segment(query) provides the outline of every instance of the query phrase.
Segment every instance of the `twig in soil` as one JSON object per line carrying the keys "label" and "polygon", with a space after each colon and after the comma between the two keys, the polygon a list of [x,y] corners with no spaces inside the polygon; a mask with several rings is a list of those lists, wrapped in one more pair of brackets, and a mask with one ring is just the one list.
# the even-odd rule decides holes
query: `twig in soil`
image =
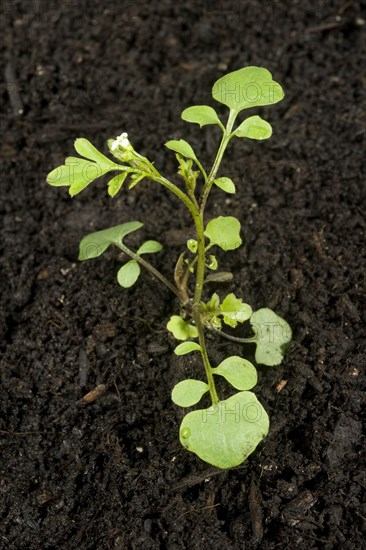
{"label": "twig in soil", "polygon": [[121,403],[121,398],[119,390],[116,382],[114,382],[114,386],[116,390],[117,395],[119,403]]}
{"label": "twig in soil", "polygon": [[249,506],[252,525],[253,533],[253,537],[256,543],[260,543],[262,539],[263,535],[263,510],[261,502],[261,494],[256,484],[253,475],[251,481],[249,497]]}
{"label": "twig in soil", "polygon": [[83,402],[88,404],[98,399],[104,395],[106,390],[106,386],[104,384],[100,384],[95,387],[95,389],[87,393],[82,399]]}
{"label": "twig in soil", "polygon": [[25,436],[32,435],[38,435],[48,433],[43,431],[35,432],[29,431],[31,432],[17,432],[2,430],[0,430],[0,434],[3,435]]}
{"label": "twig in soil", "polygon": [[199,476],[188,476],[179,483],[173,486],[172,489],[175,490],[183,489],[189,487],[199,484],[210,478],[227,472],[227,470],[211,469],[206,471],[206,472]]}
{"label": "twig in soil", "polygon": [[10,58],[6,65],[5,70],[5,79],[6,87],[10,102],[15,116],[19,116],[23,114],[24,110],[20,95],[18,83],[16,78],[15,73],[13,66],[12,59]]}
{"label": "twig in soil", "polygon": [[309,33],[321,32],[338,28],[343,25],[339,22],[328,22],[330,23],[326,23],[306,29],[306,32]]}
{"label": "twig in soil", "polygon": [[245,469],[246,465],[245,464],[240,466],[233,468],[225,470],[217,469],[208,470],[200,476],[188,476],[181,481],[181,482],[177,484],[172,487],[173,490],[177,490],[182,489],[186,487],[190,487],[206,481],[209,481],[211,477],[212,477],[226,473],[230,471],[239,471]]}

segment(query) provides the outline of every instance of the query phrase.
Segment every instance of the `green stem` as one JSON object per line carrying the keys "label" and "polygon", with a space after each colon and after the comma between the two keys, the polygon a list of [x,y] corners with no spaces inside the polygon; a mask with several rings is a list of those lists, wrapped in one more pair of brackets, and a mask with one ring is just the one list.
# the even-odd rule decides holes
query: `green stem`
{"label": "green stem", "polygon": [[197,211],[194,217],[195,226],[196,228],[197,250],[197,257],[196,280],[193,308],[193,316],[198,332],[199,342],[202,349],[202,357],[210,392],[211,400],[213,405],[217,404],[219,401],[212,373],[212,369],[209,360],[205,342],[204,327],[202,321],[201,300],[203,289],[205,266],[205,241],[204,232],[203,213]]}
{"label": "green stem", "polygon": [[221,142],[213,165],[209,175],[202,191],[200,199],[200,211],[203,213],[213,182],[216,177],[219,168],[226,148],[232,136],[231,135],[233,127],[237,114],[237,112],[233,110],[230,110],[226,128],[225,128]]}
{"label": "green stem", "polygon": [[198,332],[199,338],[199,342],[202,349],[201,353],[204,366],[210,394],[212,403],[212,405],[216,405],[219,401],[213,377],[212,370],[208,356],[205,341],[204,332],[204,328],[202,322],[200,309],[193,307],[193,315],[196,325]]}
{"label": "green stem", "polygon": [[202,174],[205,182],[206,185],[208,181],[208,177],[207,174],[202,165],[198,160],[199,159],[195,159],[194,163],[195,162],[196,163]]}
{"label": "green stem", "polygon": [[257,336],[255,335],[251,337],[245,338],[238,337],[230,335],[214,327],[209,323],[207,323],[207,327],[210,331],[214,332],[227,339],[234,342],[241,343],[253,343],[257,342]]}
{"label": "green stem", "polygon": [[161,184],[168,189],[183,202],[194,218],[197,212],[197,208],[189,197],[174,184],[164,177],[160,175],[161,176],[157,176],[152,175],[148,176],[155,181]]}
{"label": "green stem", "polygon": [[203,188],[199,203],[200,203],[199,209],[194,208],[192,213],[196,229],[197,251],[197,256],[196,279],[193,306],[193,315],[198,332],[200,345],[202,349],[202,356],[212,402],[213,405],[219,402],[218,396],[216,390],[211,367],[208,356],[205,342],[204,327],[202,322],[201,299],[203,290],[205,271],[205,247],[204,224],[204,213],[207,200],[211,188],[221,163],[226,148],[231,138],[231,134],[237,112],[230,110],[228,121],[212,168]]}

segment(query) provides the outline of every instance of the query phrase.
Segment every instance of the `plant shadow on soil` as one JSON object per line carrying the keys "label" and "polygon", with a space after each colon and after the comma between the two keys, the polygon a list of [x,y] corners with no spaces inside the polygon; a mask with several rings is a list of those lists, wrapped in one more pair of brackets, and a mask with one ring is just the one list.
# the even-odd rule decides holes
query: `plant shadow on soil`
{"label": "plant shadow on soil", "polygon": [[[361,548],[363,537],[361,440],[362,370],[364,366],[365,254],[363,203],[365,192],[365,86],[360,73],[366,42],[361,2],[338,4],[329,0],[315,3],[250,2],[120,3],[81,2],[57,5],[51,2],[4,2],[0,22],[3,39],[1,68],[8,83],[2,87],[1,256],[1,302],[0,317],[2,394],[0,437],[1,542],[6,549],[97,548],[202,549]],[[268,306],[287,319],[293,327],[294,341],[281,368],[261,368],[256,392],[271,418],[271,434],[242,467],[221,473],[180,448],[178,434],[180,411],[170,402],[171,387],[188,372],[201,373],[195,360],[173,358],[173,340],[166,335],[165,322],[177,309],[176,300],[146,274],[131,291],[120,291],[115,278],[122,257],[113,250],[94,262],[76,263],[78,241],[88,232],[135,219],[146,225],[128,241],[137,245],[146,237],[162,241],[165,250],[153,259],[168,277],[192,227],[187,215],[163,189],[144,183],[110,201],[101,181],[71,201],[65,190],[47,187],[44,175],[71,153],[74,138],[84,136],[103,149],[106,139],[127,131],[137,150],[149,156],[168,176],[175,177],[175,157],[161,145],[169,139],[186,138],[206,165],[213,158],[218,137],[216,131],[181,122],[179,113],[189,105],[212,102],[209,88],[223,73],[251,64],[267,66],[287,91],[284,102],[259,112],[273,124],[273,139],[261,144],[239,140],[230,147],[221,173],[234,179],[239,193],[228,199],[217,189],[210,199],[208,215],[232,214],[242,222],[244,245],[239,251],[219,257],[221,267],[235,273],[234,283],[211,288],[222,296],[230,289],[256,308]],[[219,361],[229,354],[250,354],[254,351],[211,339],[211,356]],[[87,405],[81,398],[100,385],[106,386],[99,398]],[[280,392],[275,391],[282,379],[288,381]]]}

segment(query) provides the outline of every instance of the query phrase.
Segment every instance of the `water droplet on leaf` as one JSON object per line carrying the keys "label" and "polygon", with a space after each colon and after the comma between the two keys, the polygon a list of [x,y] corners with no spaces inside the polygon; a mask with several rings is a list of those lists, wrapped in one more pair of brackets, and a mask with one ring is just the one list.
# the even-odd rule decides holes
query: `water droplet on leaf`
{"label": "water droplet on leaf", "polygon": [[184,428],[181,432],[181,437],[185,439],[187,439],[191,434],[191,430],[188,428]]}

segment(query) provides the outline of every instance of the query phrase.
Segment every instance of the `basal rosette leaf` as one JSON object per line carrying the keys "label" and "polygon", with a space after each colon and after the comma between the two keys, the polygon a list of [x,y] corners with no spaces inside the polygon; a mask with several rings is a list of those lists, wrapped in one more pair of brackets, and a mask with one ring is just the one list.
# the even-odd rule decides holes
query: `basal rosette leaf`
{"label": "basal rosette leaf", "polygon": [[280,364],[284,357],[286,350],[290,343],[292,338],[292,332],[290,326],[286,321],[271,310],[267,308],[262,308],[252,314],[250,321],[253,330],[255,334],[253,341],[256,345],[255,359],[257,363],[269,366],[275,366]]}
{"label": "basal rosette leaf", "polygon": [[195,410],[189,413],[184,417],[180,427],[180,442],[188,450],[194,453],[205,462],[222,469],[231,468],[243,463],[267,434],[269,429],[269,421],[267,413],[254,394],[248,391],[238,393],[223,401],[206,409]]}

